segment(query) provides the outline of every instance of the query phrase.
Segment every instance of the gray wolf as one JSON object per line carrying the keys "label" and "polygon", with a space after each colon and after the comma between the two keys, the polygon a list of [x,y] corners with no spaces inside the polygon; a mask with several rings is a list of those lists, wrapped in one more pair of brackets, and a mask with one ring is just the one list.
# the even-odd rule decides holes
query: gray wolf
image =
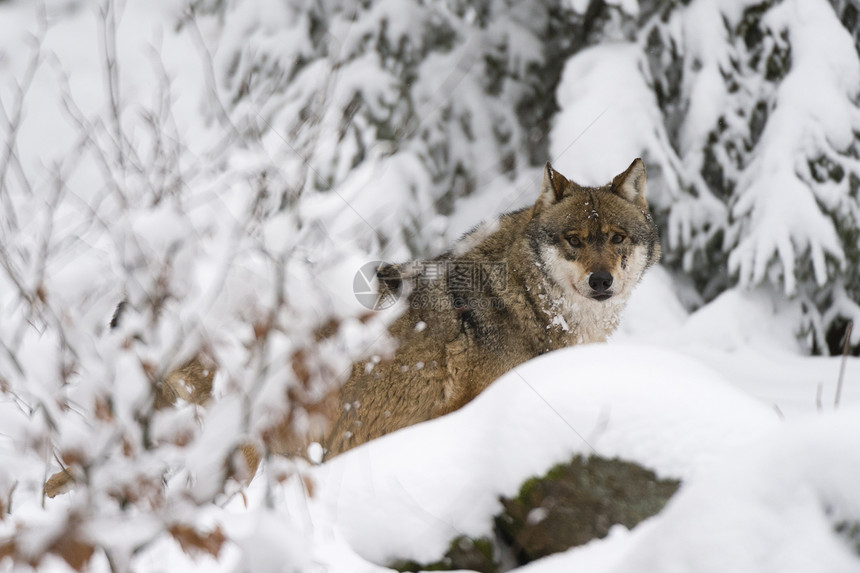
{"label": "gray wolf", "polygon": [[329,457],[396,430],[452,412],[469,402],[501,375],[533,357],[571,345],[605,341],[619,323],[621,312],[644,272],[659,260],[661,253],[658,232],[645,199],[646,172],[642,159],[636,159],[628,168],[603,187],[585,187],[574,183],[546,164],[539,196],[533,206],[512,212],[476,227],[444,254],[428,261],[379,267],[378,273],[380,296],[404,289],[406,310],[388,329],[398,346],[392,356],[354,363],[350,377],[339,393],[339,411],[321,443]]}

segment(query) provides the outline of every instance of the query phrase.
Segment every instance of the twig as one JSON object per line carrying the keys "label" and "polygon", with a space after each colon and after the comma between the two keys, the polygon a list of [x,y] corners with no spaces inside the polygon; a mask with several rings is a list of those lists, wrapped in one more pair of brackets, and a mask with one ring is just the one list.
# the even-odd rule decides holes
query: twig
{"label": "twig", "polygon": [[822,404],[823,384],[819,382],[817,386],[816,401],[816,408],[818,412],[821,412],[823,408]]}
{"label": "twig", "polygon": [[21,183],[28,193],[32,195],[32,190],[19,165],[16,150],[17,137],[23,117],[24,101],[36,74],[43,61],[42,50],[45,35],[47,31],[47,24],[44,18],[40,19],[39,31],[32,38],[32,53],[23,76],[15,88],[15,95],[11,109],[8,113],[0,100],[0,118],[6,126],[7,135],[5,143],[5,155],[0,163],[0,195],[3,199],[4,215],[13,228],[17,228],[17,216],[6,181],[7,172],[11,166],[18,172]]}
{"label": "twig", "polygon": [[207,85],[211,103],[217,120],[223,129],[228,132],[234,141],[240,141],[242,137],[240,131],[233,122],[227,109],[219,94],[218,85],[212,53],[207,45],[193,10],[189,8],[183,21],[189,31],[192,40],[196,45],[202,57],[204,77]]}
{"label": "twig", "polygon": [[122,112],[120,97],[120,80],[117,59],[116,33],[117,23],[116,4],[111,0],[107,0],[103,6],[99,7],[101,44],[103,50],[104,72],[110,112],[111,125],[116,143],[116,155],[115,159],[120,168],[121,172],[125,171],[126,148],[121,118]]}
{"label": "twig", "polygon": [[781,420],[785,420],[785,416],[781,409],[777,403],[773,403],[773,408],[774,410]]}
{"label": "twig", "polygon": [[13,498],[14,493],[18,486],[19,482],[16,480],[9,489],[6,506],[6,514],[12,514]]}
{"label": "twig", "polygon": [[840,401],[846,365],[850,347],[850,342],[853,325],[853,321],[849,321],[846,327],[844,338],[842,357],[838,379],[834,404],[834,408],[838,408]]}
{"label": "twig", "polygon": [[[88,120],[71,93],[69,76],[56,60],[56,68],[60,78],[60,89],[62,109],[68,118],[77,129],[92,154],[97,166],[101,169],[104,181],[114,195],[119,198],[121,206],[125,208],[129,205],[129,199],[124,190],[118,181],[106,152],[97,139],[97,134],[101,131],[106,130],[100,120],[92,121]],[[114,140],[113,144],[118,148],[120,144]]]}

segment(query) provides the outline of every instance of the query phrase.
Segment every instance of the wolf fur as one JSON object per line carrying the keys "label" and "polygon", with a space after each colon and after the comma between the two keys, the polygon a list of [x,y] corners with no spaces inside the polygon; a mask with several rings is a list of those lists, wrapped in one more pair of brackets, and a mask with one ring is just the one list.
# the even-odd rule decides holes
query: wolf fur
{"label": "wolf fur", "polygon": [[410,291],[404,312],[388,330],[399,346],[391,358],[357,362],[340,393],[342,409],[322,442],[329,457],[393,431],[452,412],[472,400],[495,379],[525,361],[555,349],[578,344],[605,341],[617,326],[622,310],[645,270],[659,260],[661,253],[657,230],[645,199],[646,168],[639,158],[629,168],[603,187],[583,187],[565,178],[547,162],[539,197],[532,207],[512,212],[475,228],[444,254],[427,262],[379,268],[380,291],[400,290],[402,280]]}

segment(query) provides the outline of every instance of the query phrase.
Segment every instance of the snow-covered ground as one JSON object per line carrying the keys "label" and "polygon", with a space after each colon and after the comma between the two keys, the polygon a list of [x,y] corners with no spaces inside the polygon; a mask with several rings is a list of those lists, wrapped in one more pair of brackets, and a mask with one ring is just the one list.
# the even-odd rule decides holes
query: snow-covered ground
{"label": "snow-covered ground", "polygon": [[[677,297],[677,290],[669,273],[659,268],[649,273],[635,292],[625,312],[625,317],[613,340],[672,348],[701,361],[720,372],[726,382],[751,395],[788,417],[819,410],[833,410],[842,359],[834,357],[812,357],[801,353],[792,329],[794,307],[777,303],[778,297],[769,297],[766,292],[731,290],[696,312],[687,314]],[[860,403],[860,359],[848,358],[841,396],[841,403]]]}
{"label": "snow-covered ground", "polygon": [[[860,435],[860,361],[850,358],[839,413],[832,404],[840,360],[804,357],[791,347],[793,338],[780,330],[779,308],[769,316],[751,296],[732,292],[690,317],[675,299],[669,276],[658,269],[644,281],[616,338],[608,344],[566,350],[531,361],[502,378],[474,402],[455,414],[399,432],[327,463],[312,474],[321,486],[309,509],[312,522],[330,524],[359,555],[381,564],[396,557],[428,562],[439,558],[456,535],[489,535],[500,495],[514,495],[523,481],[581,452],[636,461],[664,476],[681,478],[686,484],[664,513],[629,533],[618,527],[608,538],[522,568],[526,571],[859,571],[860,562],[831,531],[836,519],[824,519],[828,508],[838,507],[842,519],[860,519],[860,490],[856,486],[860,457],[856,436]],[[817,384],[823,384],[822,412],[816,411]]]}
{"label": "snow-covered ground", "polygon": [[[397,559],[438,560],[454,537],[492,535],[492,516],[500,511],[499,495],[514,496],[524,480],[576,455],[593,453],[633,461],[655,470],[658,476],[682,479],[684,486],[662,513],[629,531],[617,525],[606,538],[520,568],[525,573],[640,571],[726,571],[745,572],[860,571],[860,560],[832,530],[838,521],[860,521],[860,448],[856,447],[860,428],[860,359],[849,359],[841,406],[835,411],[832,402],[839,359],[803,357],[790,347],[791,336],[780,338],[780,315],[762,316],[762,305],[740,293],[725,294],[719,308],[688,315],[675,299],[669,275],[658,269],[641,284],[620,332],[610,343],[563,350],[531,361],[500,379],[476,400],[452,415],[397,432],[354,450],[308,472],[313,494],[296,478],[271,492],[259,475],[243,500],[237,497],[224,510],[212,509],[210,525],[218,523],[237,545],[228,544],[219,563],[208,557],[189,558],[169,537],[155,544],[135,560],[137,571],[282,571],[275,555],[266,555],[266,535],[281,535],[297,571],[356,572],[388,570],[380,565]],[[264,506],[272,495],[278,510],[265,520],[247,510]],[[816,409],[817,384],[823,383],[822,412]],[[245,563],[237,547],[257,556],[253,563]],[[106,565],[95,559],[96,571]]]}
{"label": "snow-covered ground", "polygon": [[[526,479],[582,453],[632,460],[654,470],[661,477],[681,478],[684,485],[663,512],[629,531],[617,525],[608,537],[522,567],[524,573],[550,573],[573,570],[595,572],[739,571],[744,572],[860,571],[860,559],[834,531],[835,523],[860,521],[860,492],[855,483],[860,471],[860,398],[856,388],[858,360],[849,361],[849,385],[837,412],[829,402],[820,413],[815,408],[815,372],[836,371],[837,360],[811,359],[774,348],[757,355],[752,348],[769,343],[770,338],[740,337],[747,350],[714,347],[709,337],[687,338],[683,350],[671,350],[668,344],[625,333],[626,341],[568,349],[535,359],[503,377],[473,402],[454,414],[391,434],[310,470],[313,495],[296,479],[275,493],[297,536],[314,540],[294,554],[303,571],[382,571],[379,565],[403,558],[428,563],[439,559],[456,536],[492,536],[493,516],[501,511],[499,496],[514,496]],[[191,561],[167,541],[145,552],[152,569],[184,567],[208,570],[212,562]],[[247,510],[238,501],[214,518],[239,539],[263,526],[232,521]],[[669,315],[674,308],[647,292],[671,293],[653,286],[645,288],[636,303]],[[250,505],[262,504],[265,493],[259,480],[248,491]],[[714,328],[731,329],[738,315],[726,315],[711,323]],[[667,321],[682,320],[682,331],[695,327],[697,319],[675,316]],[[632,312],[626,328],[648,330],[649,322],[636,323]],[[778,372],[795,372],[777,384]],[[218,570],[233,570],[229,557]],[[771,405],[783,404],[784,420]],[[654,324],[655,336],[669,325]]]}
{"label": "snow-covered ground", "polygon": [[[731,290],[692,314],[682,305],[683,289],[667,271],[659,267],[650,271],[632,298],[621,327],[609,343],[564,350],[528,362],[502,378],[476,400],[455,414],[397,432],[306,471],[307,481],[292,478],[281,484],[258,477],[243,495],[207,512],[206,527],[220,526],[228,538],[219,560],[206,556],[188,557],[168,535],[133,557],[133,571],[316,571],[354,573],[388,570],[382,565],[396,559],[437,560],[457,535],[490,535],[500,495],[514,495],[524,480],[576,455],[593,453],[638,462],[663,476],[683,479],[683,487],[663,512],[629,531],[616,526],[606,538],[518,569],[526,573],[638,571],[757,572],[860,571],[860,557],[832,530],[837,522],[860,522],[860,359],[848,358],[840,406],[833,405],[841,359],[803,356],[793,334],[795,307],[776,303],[766,290]],[[203,79],[194,48],[160,29],[159,18],[174,11],[166,1],[150,5],[130,3],[125,17],[138,20],[121,47],[131,59],[122,92],[131,101],[151,80],[152,68],[134,47],[152,46],[151,29],[163,42],[158,47],[177,82],[178,123],[194,143],[206,129],[192,119]],[[625,90],[623,76],[610,88],[632,98],[611,110],[560,163],[573,180],[606,179],[628,164],[635,150],[613,144],[620,127],[634,125],[613,114],[649,112],[636,106],[636,94]],[[70,71],[72,92],[95,109],[102,104],[96,43],[86,43],[98,32],[90,13],[78,10],[53,27],[44,50],[54,53]],[[32,166],[75,143],[56,104],[58,96],[48,68],[36,75],[20,150],[23,162]],[[33,11],[25,1],[0,2],[0,78],[20,77],[27,63],[22,30],[32,29]],[[462,201],[449,222],[452,236],[486,218],[489,210],[508,208],[513,197],[495,196],[491,190]],[[40,471],[17,458],[0,419],[0,478]],[[599,90],[579,103],[599,115],[605,107]],[[583,125],[560,122],[553,146],[567,145],[560,132],[578,133]],[[67,571],[63,561],[49,556],[41,566],[46,571]],[[93,571],[110,571],[110,563],[98,552],[90,565]],[[40,513],[38,494],[32,495],[31,505],[16,510],[27,516]],[[15,93],[2,90],[0,97],[9,109]],[[48,510],[69,503],[62,497],[47,502]],[[623,60],[625,47],[604,48]],[[335,289],[349,293],[349,279]],[[69,3],[50,2],[59,12]]]}

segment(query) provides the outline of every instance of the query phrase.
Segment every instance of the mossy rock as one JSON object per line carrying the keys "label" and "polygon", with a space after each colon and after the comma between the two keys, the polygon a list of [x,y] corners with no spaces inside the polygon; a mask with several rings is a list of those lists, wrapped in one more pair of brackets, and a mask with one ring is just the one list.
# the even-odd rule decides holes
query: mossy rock
{"label": "mossy rock", "polygon": [[497,573],[499,568],[494,558],[493,542],[487,538],[473,539],[465,536],[461,536],[454,539],[444,557],[439,561],[423,565],[413,561],[404,561],[393,563],[388,567],[402,572],[435,571],[470,570],[480,573]]}
{"label": "mossy rock", "polygon": [[502,541],[510,546],[519,563],[524,564],[539,558],[606,536],[613,525],[620,524],[630,528],[660,511],[680,486],[677,480],[660,480],[653,472],[634,463],[616,459],[577,456],[569,463],[554,467],[545,476],[528,480],[523,485],[518,496],[514,499],[502,498],[504,512],[495,518],[497,532]]}

